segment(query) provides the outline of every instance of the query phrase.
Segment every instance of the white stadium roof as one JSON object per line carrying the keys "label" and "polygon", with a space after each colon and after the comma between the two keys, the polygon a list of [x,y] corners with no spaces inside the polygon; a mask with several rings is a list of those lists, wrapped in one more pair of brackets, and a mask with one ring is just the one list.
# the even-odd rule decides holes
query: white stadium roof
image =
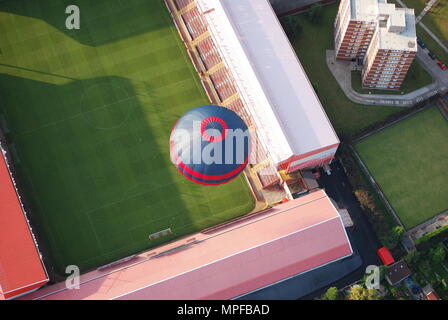
{"label": "white stadium roof", "polygon": [[267,0],[196,0],[199,9],[208,23],[210,33],[221,52],[223,58],[236,80],[236,84],[240,95],[253,116],[261,137],[266,143],[273,160],[277,162],[283,161],[293,155],[299,155],[339,143],[338,138],[321,105],[275,14]]}

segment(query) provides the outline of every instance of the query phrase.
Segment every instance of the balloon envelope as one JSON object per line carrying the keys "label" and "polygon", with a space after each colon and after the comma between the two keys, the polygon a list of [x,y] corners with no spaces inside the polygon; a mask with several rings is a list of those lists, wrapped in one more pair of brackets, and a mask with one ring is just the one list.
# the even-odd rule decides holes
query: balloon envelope
{"label": "balloon envelope", "polygon": [[226,183],[237,177],[244,169],[249,159],[251,140],[247,126],[241,118],[233,111],[224,107],[212,105],[207,105],[190,110],[179,119],[172,130],[170,141],[171,160],[177,168],[186,178],[199,184],[214,185]]}

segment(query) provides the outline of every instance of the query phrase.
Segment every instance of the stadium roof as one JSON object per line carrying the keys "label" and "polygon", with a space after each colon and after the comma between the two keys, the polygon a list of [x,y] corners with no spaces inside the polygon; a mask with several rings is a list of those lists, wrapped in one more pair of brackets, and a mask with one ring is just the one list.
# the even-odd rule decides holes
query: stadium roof
{"label": "stadium roof", "polygon": [[261,137],[269,146],[269,150],[274,161],[280,162],[294,155],[300,155],[340,143],[307,77],[276,16],[267,0],[258,1],[246,0],[196,0],[198,6],[208,24],[210,34],[219,48],[225,62],[235,78],[239,93],[253,116]]}
{"label": "stadium roof", "polygon": [[26,218],[24,213],[13,182],[9,172],[6,160],[0,146],[0,299],[11,298],[17,295],[39,287],[46,283],[48,279],[37,249]]}
{"label": "stadium roof", "polygon": [[134,260],[118,266],[91,272],[81,276],[81,285],[79,290],[67,290],[63,283],[47,287],[23,297],[27,299],[191,299],[228,299],[237,297],[285,279],[351,255],[352,249],[338,213],[324,191],[320,190],[292,201],[287,202],[267,211],[193,235],[137,256]]}

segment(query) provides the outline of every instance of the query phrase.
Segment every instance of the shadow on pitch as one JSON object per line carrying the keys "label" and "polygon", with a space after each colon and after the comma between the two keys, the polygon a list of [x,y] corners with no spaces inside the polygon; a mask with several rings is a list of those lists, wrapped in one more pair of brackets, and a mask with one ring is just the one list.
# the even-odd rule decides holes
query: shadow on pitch
{"label": "shadow on pitch", "polygon": [[[168,142],[171,129],[177,115],[173,115],[172,123],[164,129],[153,125],[158,121],[157,114],[148,110],[128,79],[117,77],[108,77],[73,81],[64,85],[57,85],[1,74],[0,79],[0,91],[2,95],[0,113],[5,115],[9,126],[8,143],[14,143],[20,158],[20,163],[16,163],[16,168],[32,221],[52,275],[52,280],[62,280],[67,265],[76,264],[84,271],[97,267],[195,231],[194,222],[190,219],[191,209],[184,205],[192,200],[178,189],[181,184],[191,184],[191,192],[198,193],[197,187],[180,176],[170,161]],[[174,234],[149,242],[148,235],[170,227]]]}
{"label": "shadow on pitch", "polygon": [[[36,1],[20,0],[4,0],[0,2],[0,11],[16,14],[42,20],[46,22],[58,30],[82,44],[92,46],[100,46],[109,43],[121,40],[147,32],[152,32],[167,26],[167,21],[171,21],[167,10],[162,0],[151,0],[147,1],[135,0],[63,0],[59,1],[43,0]],[[65,25],[65,21],[68,16],[65,12],[67,6],[75,4],[80,8],[80,30],[68,30]],[[20,32],[20,26],[5,26],[15,28]]]}

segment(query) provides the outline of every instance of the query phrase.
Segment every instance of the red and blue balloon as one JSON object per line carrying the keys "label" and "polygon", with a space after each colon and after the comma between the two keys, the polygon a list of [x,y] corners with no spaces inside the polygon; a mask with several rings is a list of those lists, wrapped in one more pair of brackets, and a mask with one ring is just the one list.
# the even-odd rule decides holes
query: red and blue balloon
{"label": "red and blue balloon", "polygon": [[196,183],[204,185],[218,185],[226,183],[236,178],[244,169],[248,162],[251,149],[251,141],[247,125],[235,112],[227,108],[214,105],[206,105],[190,110],[177,121],[171,133],[170,140],[170,146],[171,160],[181,174],[188,179]]}

